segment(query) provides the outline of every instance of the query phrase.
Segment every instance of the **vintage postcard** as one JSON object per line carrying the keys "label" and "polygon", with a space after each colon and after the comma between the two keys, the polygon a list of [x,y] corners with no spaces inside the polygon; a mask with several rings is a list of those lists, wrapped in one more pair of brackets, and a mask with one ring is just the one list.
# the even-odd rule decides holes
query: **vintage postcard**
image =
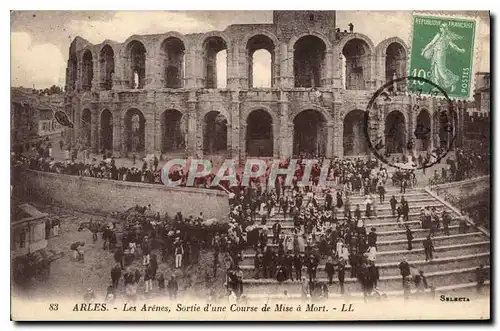
{"label": "vintage postcard", "polygon": [[17,321],[72,321],[76,320],[199,321],[484,320],[491,319],[490,156],[490,19],[488,11],[272,11],[11,11],[11,319]]}

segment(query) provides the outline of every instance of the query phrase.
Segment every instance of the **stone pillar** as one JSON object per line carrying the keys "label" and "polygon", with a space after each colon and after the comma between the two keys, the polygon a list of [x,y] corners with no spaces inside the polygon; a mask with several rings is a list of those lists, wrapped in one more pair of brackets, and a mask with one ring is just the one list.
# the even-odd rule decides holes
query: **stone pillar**
{"label": "stone pillar", "polygon": [[343,104],[339,101],[335,101],[333,104],[333,115],[334,119],[333,124],[335,128],[332,132],[332,157],[335,156],[342,158],[343,156],[343,116],[341,115],[342,111]]}
{"label": "stone pillar", "polygon": [[280,91],[279,101],[280,115],[280,153],[279,157],[283,159],[287,158],[292,156],[293,150],[293,138],[290,133],[289,126],[289,103],[286,92]]}
{"label": "stone pillar", "polygon": [[293,56],[294,52],[293,47],[289,49],[287,44],[283,43],[280,47],[280,57],[281,61],[280,66],[282,67],[281,72],[281,80],[282,88],[294,88],[294,83],[293,60],[294,62]]}
{"label": "stone pillar", "polygon": [[231,137],[231,142],[230,146],[231,146],[230,154],[233,159],[240,161],[240,154],[241,150],[240,143],[241,142],[240,137],[240,108],[239,91],[232,91],[231,94],[231,130],[229,133]]}
{"label": "stone pillar", "polygon": [[238,89],[240,86],[239,78],[238,76],[239,72],[238,63],[238,52],[235,48],[231,48],[227,50],[227,88],[232,89]]}
{"label": "stone pillar", "polygon": [[410,104],[408,104],[409,114],[408,119],[409,117],[408,136],[407,140],[409,143],[410,139],[413,143],[413,146],[410,152],[412,156],[413,155],[416,155],[416,145],[417,143],[416,138],[414,135],[417,119],[417,112],[413,110],[413,106],[410,102]]}
{"label": "stone pillar", "polygon": [[78,58],[77,61],[77,69],[75,86],[77,91],[81,91],[82,89],[82,72],[83,74],[82,62],[81,58]]}
{"label": "stone pillar", "polygon": [[326,72],[322,75],[321,87],[332,87],[333,77],[333,52],[334,51],[330,50],[325,53],[325,62],[326,68],[325,67]]}
{"label": "stone pillar", "polygon": [[327,135],[326,154],[325,152],[326,158],[330,158],[329,159],[333,157],[333,153],[334,135],[334,123],[332,120],[331,122],[327,122]]}
{"label": "stone pillar", "polygon": [[186,49],[186,55],[185,62],[186,60],[185,70],[185,78],[184,87],[189,89],[194,88],[196,87],[198,75],[196,68],[198,60],[197,59],[197,55],[196,49],[195,49],[191,46]]}
{"label": "stone pillar", "polygon": [[146,57],[145,80],[144,84],[146,89],[154,89],[162,87],[162,70],[163,66],[162,59],[155,51],[153,48],[149,48]]}
{"label": "stone pillar", "polygon": [[332,56],[332,87],[335,89],[342,89],[344,88],[343,83],[344,69],[342,65],[343,55],[342,56],[342,51],[338,47],[334,47],[333,49]]}
{"label": "stone pillar", "polygon": [[96,152],[98,151],[98,111],[96,108],[92,108],[91,111],[91,124],[90,122],[91,130],[91,151],[95,153]]}
{"label": "stone pillar", "polygon": [[121,153],[122,151],[122,138],[123,122],[122,117],[121,110],[118,104],[114,104],[112,112],[113,116],[113,153]]}
{"label": "stone pillar", "polygon": [[96,92],[100,90],[100,83],[99,85],[100,79],[100,70],[98,58],[94,58],[93,56],[93,78],[91,84],[91,91]]}
{"label": "stone pillar", "polygon": [[238,58],[239,78],[240,86],[245,89],[249,88],[249,62],[248,55],[245,48],[239,50],[238,54]]}
{"label": "stone pillar", "polygon": [[198,136],[203,135],[203,132],[197,132],[197,104],[198,102],[194,91],[190,91],[189,94],[187,103],[188,105],[188,114],[187,112],[188,119],[188,123],[186,145],[186,157],[193,157],[198,158],[201,157],[197,155],[199,148],[197,147],[198,143]]}

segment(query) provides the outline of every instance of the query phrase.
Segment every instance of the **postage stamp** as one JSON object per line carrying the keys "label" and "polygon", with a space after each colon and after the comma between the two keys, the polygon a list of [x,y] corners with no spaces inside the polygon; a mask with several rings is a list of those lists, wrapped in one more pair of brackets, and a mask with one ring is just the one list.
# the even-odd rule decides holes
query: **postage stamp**
{"label": "postage stamp", "polygon": [[[427,15],[413,15],[413,28],[409,72],[410,76],[428,79],[444,89],[450,98],[459,99],[468,99],[472,97],[474,64],[475,42],[477,22],[473,19]],[[422,81],[413,81],[407,90],[411,93],[418,93],[432,95],[434,88]]]}

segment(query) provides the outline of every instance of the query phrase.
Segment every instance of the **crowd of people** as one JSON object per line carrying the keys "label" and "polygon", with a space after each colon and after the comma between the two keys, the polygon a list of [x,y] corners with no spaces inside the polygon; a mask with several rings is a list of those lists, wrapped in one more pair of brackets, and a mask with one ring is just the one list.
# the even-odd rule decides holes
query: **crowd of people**
{"label": "crowd of people", "polygon": [[[103,248],[110,251],[116,263],[110,270],[111,279],[106,299],[114,300],[121,287],[127,300],[134,301],[137,297],[137,286],[143,282],[146,295],[152,293],[155,286],[161,293],[166,289],[170,298],[175,298],[180,288],[175,271],[168,277],[158,271],[160,263],[170,263],[173,271],[198,265],[201,250],[213,251],[213,273],[205,275],[206,283],[213,282],[222,263],[226,271],[227,296],[237,301],[244,300],[244,273],[240,264],[246,257],[244,251],[253,250],[253,278],[274,278],[280,283],[286,281],[301,282],[302,298],[327,298],[336,273],[339,293],[345,294],[345,273],[350,270],[350,277],[358,280],[366,299],[384,295],[377,289],[380,276],[377,264],[377,229],[366,225],[366,220],[377,216],[377,204],[385,204],[387,183],[400,186],[401,197],[392,196],[389,202],[397,223],[407,233],[408,251],[412,250],[413,233],[408,224],[410,206],[404,196],[407,188],[415,185],[414,172],[410,170],[397,172],[391,176],[378,160],[346,159],[334,159],[330,161],[328,179],[336,184],[328,188],[318,186],[323,159],[312,167],[311,178],[313,185],[302,187],[300,182],[305,172],[305,166],[301,161],[307,157],[303,155],[299,160],[291,185],[287,185],[284,175],[279,175],[273,186],[264,184],[269,172],[261,178],[253,178],[247,186],[222,184],[229,193],[230,212],[227,223],[206,220],[201,212],[198,217],[185,217],[179,213],[172,217],[153,212],[151,206],[135,208],[120,216],[120,224],[95,221],[86,222],[80,226],[94,233],[93,240],[97,241],[97,234],[102,234]],[[117,167],[112,157],[87,164],[73,160],[58,162],[48,156],[28,157],[14,155],[12,160],[15,165],[24,166],[34,170],[118,180],[162,184],[156,156],[151,162],[145,161],[141,169]],[[427,261],[433,260],[433,235],[441,228],[447,235],[452,216],[445,210],[441,212],[432,207],[421,210],[421,226],[429,231],[423,244]],[[403,280],[403,290],[407,292],[410,278],[419,291],[429,286],[422,271],[415,275],[410,272],[411,266],[405,259],[399,266]],[[466,175],[482,156],[458,151],[456,165],[452,173],[455,178]],[[171,173],[171,180],[186,180],[186,173],[181,169]],[[320,281],[317,275],[321,262],[326,260],[324,268],[328,281]],[[81,242],[70,247],[76,252],[75,257],[84,261]],[[351,201],[354,196],[363,197],[363,203],[354,205]],[[213,177],[209,176],[198,185],[207,185]],[[289,159],[281,163],[282,168],[288,167]],[[135,260],[140,260],[142,267],[136,267]],[[460,223],[461,229],[467,225],[465,221]],[[213,288],[209,297],[216,297]],[[290,219],[291,227],[284,224]]]}

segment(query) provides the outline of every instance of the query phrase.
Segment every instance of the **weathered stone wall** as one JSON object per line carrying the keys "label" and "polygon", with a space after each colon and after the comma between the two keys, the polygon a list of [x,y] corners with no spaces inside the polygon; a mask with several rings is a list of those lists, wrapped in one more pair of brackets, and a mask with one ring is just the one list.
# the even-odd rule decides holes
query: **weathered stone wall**
{"label": "weathered stone wall", "polygon": [[[259,109],[268,112],[273,120],[273,156],[284,158],[291,156],[293,149],[293,120],[300,112],[313,109],[322,114],[326,127],[322,134],[326,157],[343,156],[343,127],[345,116],[352,110],[365,110],[370,99],[375,91],[392,77],[386,78],[386,49],[393,43],[400,44],[405,58],[397,60],[406,63],[409,48],[402,39],[395,37],[385,39],[375,46],[368,36],[358,33],[335,33],[335,11],[275,11],[273,24],[240,24],[232,25],[221,31],[185,35],[175,32],[150,35],[132,35],[121,44],[107,40],[95,45],[79,40],[71,48],[78,63],[76,79],[75,90],[70,89],[67,95],[68,108],[73,109],[75,128],[72,140],[75,144],[80,136],[81,112],[85,109],[92,110],[92,149],[96,151],[101,149],[100,115],[105,108],[113,113],[113,151],[116,157],[125,152],[125,134],[123,130],[126,112],[132,108],[138,109],[145,117],[145,147],[142,154],[161,154],[161,116],[166,109],[174,109],[183,114],[183,121],[188,124],[185,153],[189,157],[202,157],[204,115],[210,111],[217,111],[224,115],[228,122],[228,155],[234,158],[244,159],[248,153],[246,146],[247,119],[250,112]],[[313,37],[324,45],[324,58],[321,65],[321,97],[308,88],[294,87],[294,53],[296,43],[304,36]],[[385,118],[391,111],[400,111],[404,118],[405,141],[412,139],[418,113],[413,109],[424,109],[430,114],[431,127],[435,127],[438,104],[431,98],[417,100],[403,95],[393,98],[390,107],[380,108],[380,125],[375,130],[383,135]],[[272,88],[249,88],[250,65],[249,42],[254,37],[262,38],[271,44],[268,49],[272,54],[273,61],[271,66]],[[225,44],[227,55],[227,88],[220,89],[206,88],[208,52],[206,42],[211,38],[216,38]],[[167,38],[177,38],[185,47],[185,67],[181,88],[166,88],[164,82],[165,66],[163,44]],[[355,42],[363,47],[363,90],[346,89],[344,85],[345,75],[342,55],[345,45]],[[141,42],[146,50],[144,87],[140,89],[130,89],[130,72],[129,45],[133,42]],[[101,51],[106,45],[113,49],[115,67],[112,91],[101,90]],[[94,77],[91,91],[81,91],[82,55],[88,51],[92,52]],[[458,138],[462,129],[459,114]],[[402,66],[400,75],[407,70]],[[431,136],[438,136],[432,131]]]}
{"label": "weathered stone wall", "polygon": [[20,193],[31,198],[45,202],[61,205],[80,210],[106,212],[120,212],[136,205],[145,206],[151,203],[152,209],[163,215],[167,212],[172,216],[179,211],[186,216],[192,215],[197,216],[202,211],[205,218],[215,217],[221,219],[227,216],[229,209],[227,194],[221,191],[193,188],[169,187],[160,185],[126,182],[85,177],[73,176],[27,170],[21,176],[22,180],[19,184]]}
{"label": "weathered stone wall", "polygon": [[483,176],[477,178],[469,179],[462,181],[449,183],[433,186],[430,189],[436,193],[437,195],[441,196],[452,204],[462,204],[463,206],[456,205],[457,208],[466,207],[463,202],[471,201],[473,204],[475,197],[482,196],[484,192],[490,190],[490,176]]}

